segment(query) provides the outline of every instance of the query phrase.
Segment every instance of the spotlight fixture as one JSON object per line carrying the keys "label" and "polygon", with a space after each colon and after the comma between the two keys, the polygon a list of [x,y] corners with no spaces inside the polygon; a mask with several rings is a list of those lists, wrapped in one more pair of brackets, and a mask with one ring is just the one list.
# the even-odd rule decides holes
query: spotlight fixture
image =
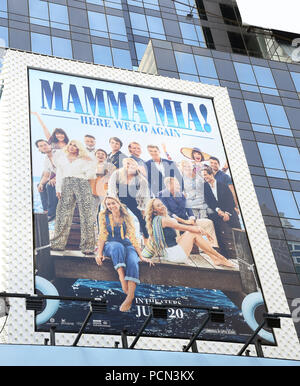
{"label": "spotlight fixture", "polygon": [[93,313],[103,313],[107,312],[107,301],[98,299],[93,299],[90,303],[90,308]]}
{"label": "spotlight fixture", "polygon": [[43,308],[43,300],[44,299],[33,296],[30,296],[26,298],[26,310],[39,311],[41,311]]}
{"label": "spotlight fixture", "polygon": [[158,319],[167,319],[168,315],[168,311],[167,308],[159,307],[152,307],[152,314],[153,318]]}
{"label": "spotlight fixture", "polygon": [[267,327],[272,328],[281,328],[281,322],[279,318],[278,317],[270,316],[266,316],[265,319],[267,326]]}
{"label": "spotlight fixture", "polygon": [[0,298],[0,318],[8,315],[9,311],[9,304],[7,299],[5,298]]}
{"label": "spotlight fixture", "polygon": [[218,323],[224,323],[225,321],[225,316],[223,311],[210,311],[210,318],[211,322]]}

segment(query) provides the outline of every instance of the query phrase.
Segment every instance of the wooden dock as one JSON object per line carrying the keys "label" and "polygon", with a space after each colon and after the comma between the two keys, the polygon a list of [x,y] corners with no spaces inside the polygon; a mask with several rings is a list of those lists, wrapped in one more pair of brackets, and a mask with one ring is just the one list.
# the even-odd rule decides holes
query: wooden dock
{"label": "wooden dock", "polygon": [[[196,288],[217,289],[224,291],[242,291],[242,285],[240,273],[238,269],[233,270],[225,267],[220,268],[212,266],[206,259],[198,255],[192,255],[190,264],[176,264],[168,262],[159,262],[158,259],[153,260],[155,265],[150,267],[148,263],[140,262],[140,279],[141,283],[148,284],[175,286],[180,286]],[[64,278],[69,279],[85,279],[101,281],[118,281],[118,275],[114,268],[110,259],[105,260],[101,266],[96,265],[95,258],[89,257],[83,257],[80,253],[72,251],[66,251],[62,254],[58,255],[51,252],[51,258],[54,268],[54,277],[58,279]]]}
{"label": "wooden dock", "polygon": [[[144,262],[140,262],[140,283],[147,284],[173,286],[179,286],[202,289],[221,290],[239,307],[245,295],[257,291],[257,283],[254,277],[253,260],[248,240],[245,231],[238,229],[233,229],[233,237],[237,258],[230,260],[236,263],[236,269],[213,265],[208,256],[195,250],[191,253],[189,264],[177,264],[165,261],[153,260],[156,266],[151,266]],[[105,260],[101,266],[96,265],[95,257],[86,257],[77,249],[72,246],[67,246],[67,250],[63,252],[50,251],[48,225],[45,215],[39,214],[35,216],[35,233],[36,237],[35,244],[36,248],[35,259],[36,274],[41,276],[54,283],[70,280],[84,279],[100,281],[118,281],[118,276],[110,259]]]}

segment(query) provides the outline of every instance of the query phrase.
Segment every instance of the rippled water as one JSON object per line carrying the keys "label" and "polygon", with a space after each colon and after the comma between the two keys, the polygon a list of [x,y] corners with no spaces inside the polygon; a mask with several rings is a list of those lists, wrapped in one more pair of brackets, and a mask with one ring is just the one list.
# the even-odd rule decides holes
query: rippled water
{"label": "rippled water", "polygon": [[[184,305],[200,306],[204,308],[218,307],[225,311],[225,324],[218,324],[209,322],[201,334],[204,339],[211,340],[244,342],[249,335],[250,330],[246,325],[240,311],[234,303],[221,291],[216,290],[196,289],[185,287],[173,287],[161,285],[154,285],[142,284],[137,286],[135,299],[130,312],[123,313],[118,310],[125,297],[118,282],[101,282],[83,279],[79,279],[66,289],[65,296],[73,296],[106,299],[108,303],[108,312],[104,314],[93,314],[85,330],[88,333],[115,334],[119,335],[125,328],[129,335],[136,335],[144,323],[150,311],[149,304],[169,304],[167,320],[159,319],[152,319],[143,335],[154,336],[162,336],[182,338],[189,338],[196,332],[203,322],[206,312],[202,310],[186,309]],[[89,311],[89,303],[71,301],[61,302],[58,312],[50,322],[40,327],[42,331],[48,324],[56,322],[58,331],[77,332]],[[182,305],[180,309],[172,307],[172,304]]]}

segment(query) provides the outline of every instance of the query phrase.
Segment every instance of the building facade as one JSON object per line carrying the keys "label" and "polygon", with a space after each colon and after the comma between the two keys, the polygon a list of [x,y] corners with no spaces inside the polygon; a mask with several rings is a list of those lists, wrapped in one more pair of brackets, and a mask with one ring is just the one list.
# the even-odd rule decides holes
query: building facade
{"label": "building facade", "polygon": [[[295,299],[300,298],[300,157],[299,151],[300,139],[300,64],[293,61],[291,43],[296,36],[279,31],[264,30],[242,25],[238,9],[233,0],[187,0],[183,1],[159,0],[0,0],[0,36],[3,45],[14,49],[137,71],[147,72],[163,76],[222,86],[227,88],[229,94],[255,188],[284,289],[292,312]],[[300,323],[294,323],[299,337],[300,337]]]}

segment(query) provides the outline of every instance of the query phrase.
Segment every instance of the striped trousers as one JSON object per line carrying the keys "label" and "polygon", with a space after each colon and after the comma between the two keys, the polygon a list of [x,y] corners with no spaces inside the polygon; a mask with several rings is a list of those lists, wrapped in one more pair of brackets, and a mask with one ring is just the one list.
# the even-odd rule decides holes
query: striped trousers
{"label": "striped trousers", "polygon": [[77,202],[80,218],[80,231],[81,233],[80,248],[82,252],[94,252],[95,246],[94,213],[93,215],[93,198],[89,181],[84,179],[73,177],[65,177],[62,186],[61,198],[58,203],[56,211],[56,218],[54,236],[51,242],[51,249],[64,250],[68,240],[75,207]]}

